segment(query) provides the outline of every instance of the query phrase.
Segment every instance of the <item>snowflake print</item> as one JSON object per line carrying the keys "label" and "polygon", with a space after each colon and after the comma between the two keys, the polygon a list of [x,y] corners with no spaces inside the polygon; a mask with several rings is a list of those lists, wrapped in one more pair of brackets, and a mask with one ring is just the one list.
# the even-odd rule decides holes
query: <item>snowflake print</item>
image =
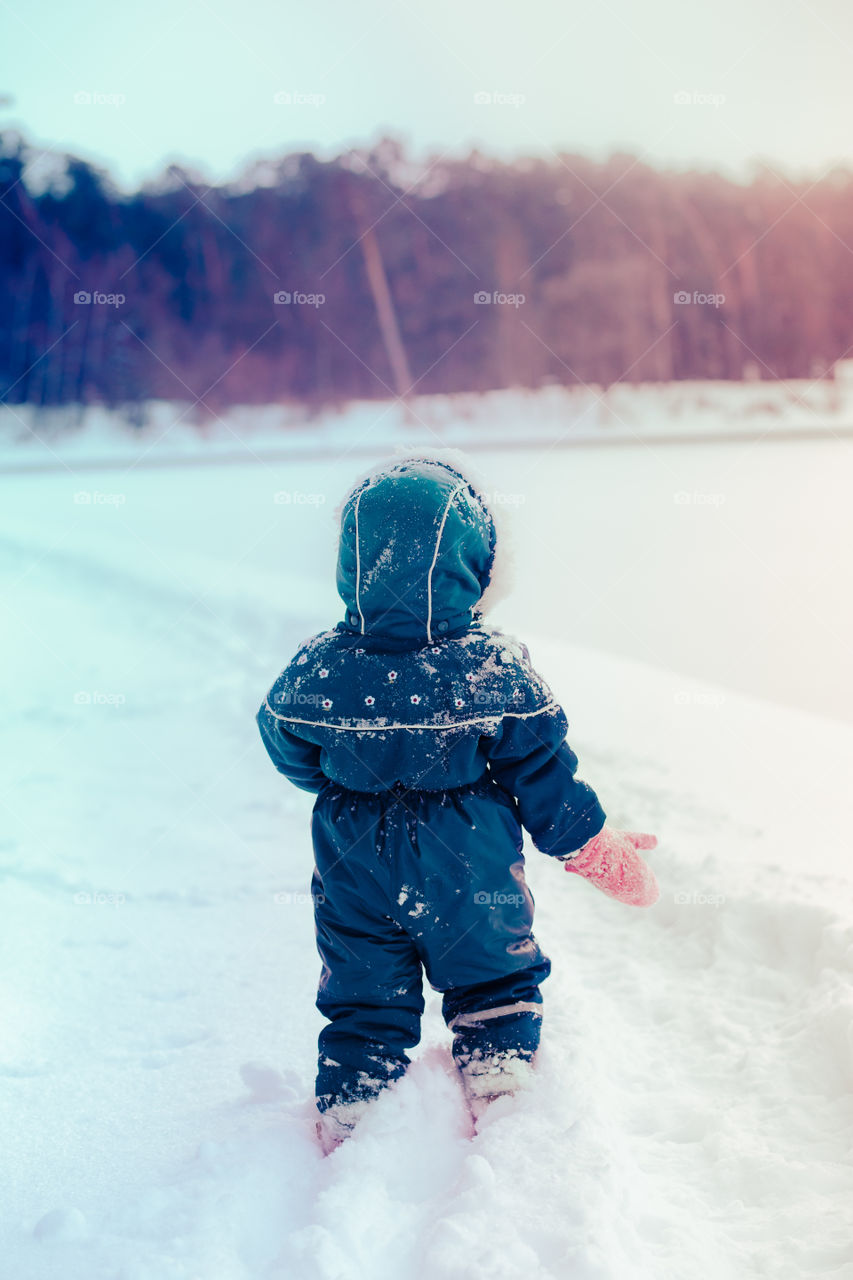
{"label": "snowflake print", "polygon": [[387,678],[392,683],[396,681],[398,677],[398,672],[395,670],[389,670]]}
{"label": "snowflake print", "polygon": [[421,699],[420,695],[416,694],[412,694],[410,697],[410,702],[416,705],[420,703]]}
{"label": "snowflake print", "polygon": [[467,672],[465,675],[465,679],[469,682],[473,682],[475,678],[474,674],[471,672]]}
{"label": "snowflake print", "polygon": [[332,706],[332,699],[328,698],[323,699],[321,704],[324,709],[330,709]]}
{"label": "snowflake print", "polygon": [[322,668],[318,671],[319,678],[324,678],[324,679],[328,677],[329,673],[328,669]]}
{"label": "snowflake print", "polygon": [[297,665],[302,665],[308,662],[307,655],[303,654],[297,658]]}
{"label": "snowflake print", "polygon": [[461,708],[465,705],[463,699],[459,697],[454,699],[454,704],[457,709]]}
{"label": "snowflake print", "polygon": [[373,706],[375,703],[375,696],[368,696],[364,699],[366,706]]}
{"label": "snowflake print", "polygon": [[354,653],[357,655],[362,655],[365,653],[365,649],[363,647],[355,648]]}

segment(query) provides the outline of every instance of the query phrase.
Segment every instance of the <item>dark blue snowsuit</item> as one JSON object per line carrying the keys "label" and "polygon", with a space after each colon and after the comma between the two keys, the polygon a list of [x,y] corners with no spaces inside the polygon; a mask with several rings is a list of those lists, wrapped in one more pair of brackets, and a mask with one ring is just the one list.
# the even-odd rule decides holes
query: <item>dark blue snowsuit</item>
{"label": "dark blue snowsuit", "polygon": [[517,640],[482,624],[476,611],[492,571],[496,547],[494,522],[482,497],[453,466],[431,460],[408,459],[385,467],[354,490],[342,510],[337,586],[347,609],[345,621],[305,642],[274,684],[257,716],[263,741],[277,769],[296,785],[317,794],[312,820],[316,932],[322,967],[317,1006],[330,1021],[321,1033],[317,1090],[319,1108],[370,1097],[409,1065],[406,1050],[419,1042],[423,975],[441,993],[458,1063],[506,1050],[530,1059],[538,1044],[541,1007],[539,985],[551,968],[532,934],[533,902],[523,872],[522,825],[540,850],[557,857],[569,856],[599,832],[606,819],[593,790],[575,777],[577,759],[565,741],[567,720]]}

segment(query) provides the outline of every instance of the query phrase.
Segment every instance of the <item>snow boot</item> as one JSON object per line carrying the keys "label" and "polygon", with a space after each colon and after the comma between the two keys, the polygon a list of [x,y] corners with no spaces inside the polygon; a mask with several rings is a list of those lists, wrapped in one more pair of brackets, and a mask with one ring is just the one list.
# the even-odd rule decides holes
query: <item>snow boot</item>
{"label": "snow boot", "polygon": [[328,1156],[348,1138],[352,1135],[357,1125],[370,1103],[371,1099],[362,1099],[353,1101],[335,1103],[321,1111],[316,1122],[316,1135],[324,1155]]}
{"label": "snow boot", "polygon": [[453,1055],[460,1073],[466,1100],[475,1123],[481,1117],[492,1101],[530,1086],[533,1079],[533,1059],[539,1043],[541,1023],[541,1007],[530,1003],[526,1007],[506,1013],[493,1009],[459,1015],[450,1023],[454,1034]]}
{"label": "snow boot", "polygon": [[[316,1125],[317,1136],[324,1153],[328,1155],[350,1136],[370,1105],[389,1085],[402,1076],[403,1070],[396,1064],[397,1075],[392,1075],[390,1064],[388,1074],[378,1077],[371,1077],[365,1072],[359,1072],[355,1080],[347,1079],[344,1084],[339,1078],[335,1090],[316,1094],[316,1104],[319,1115]],[[341,1066],[325,1057],[321,1061],[323,1071]],[[318,1080],[326,1076],[318,1076]]]}
{"label": "snow boot", "polygon": [[457,1060],[466,1101],[475,1123],[484,1115],[491,1103],[502,1097],[510,1096],[531,1086],[533,1079],[533,1060],[516,1050],[507,1050],[501,1052],[483,1055],[474,1054],[466,1061]]}

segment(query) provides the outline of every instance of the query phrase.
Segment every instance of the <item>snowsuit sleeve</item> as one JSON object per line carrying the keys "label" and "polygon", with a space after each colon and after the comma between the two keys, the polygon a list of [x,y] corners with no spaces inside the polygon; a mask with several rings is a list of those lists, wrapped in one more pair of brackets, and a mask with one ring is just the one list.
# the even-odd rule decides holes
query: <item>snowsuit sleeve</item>
{"label": "snowsuit sleeve", "polygon": [[563,710],[555,704],[540,713],[521,716],[506,716],[488,748],[489,768],[498,783],[516,798],[522,823],[541,852],[560,858],[569,857],[600,832],[605,822],[605,814],[595,793],[589,785],[576,778],[578,759],[565,740],[568,724]]}
{"label": "snowsuit sleeve", "polygon": [[256,717],[264,745],[276,769],[295,785],[306,791],[318,793],[329,780],[320,766],[321,750],[319,745],[300,738],[289,730],[270,710],[265,700]]}

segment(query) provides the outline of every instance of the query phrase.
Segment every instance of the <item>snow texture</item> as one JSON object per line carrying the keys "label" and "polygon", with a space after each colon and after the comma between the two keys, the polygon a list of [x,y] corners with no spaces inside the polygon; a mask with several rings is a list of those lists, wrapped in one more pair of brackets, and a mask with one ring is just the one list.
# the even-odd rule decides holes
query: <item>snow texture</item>
{"label": "snow texture", "polygon": [[[353,1138],[324,1159],[316,1141],[311,1090],[317,1029],[308,827],[311,798],[288,788],[268,769],[253,721],[259,694],[302,637],[339,617],[323,539],[331,509],[272,505],[270,492],[295,484],[292,473],[258,468],[30,476],[4,486],[0,528],[4,612],[3,947],[0,1052],[4,1274],[23,1280],[657,1280],[851,1280],[853,931],[850,852],[853,728],[564,641],[573,625],[551,593],[552,624],[534,635],[510,600],[496,623],[520,634],[572,720],[572,741],[615,826],[657,832],[661,846],[650,854],[662,900],[644,913],[620,906],[531,849],[527,869],[537,901],[537,936],[555,964],[545,994],[543,1047],[531,1087],[490,1104],[474,1135],[435,999],[428,1005],[422,1046],[407,1078],[374,1103]],[[312,484],[344,486],[348,466],[317,463]],[[74,504],[75,491],[122,492],[125,504]],[[568,477],[550,457],[552,500],[558,502]]]}
{"label": "snow texture", "polygon": [[778,382],[694,382],[594,385],[413,397],[408,408],[400,401],[355,401],[317,416],[297,405],[236,406],[214,415],[192,404],[155,401],[141,407],[142,425],[135,410],[133,427],[118,413],[100,406],[64,406],[0,405],[0,463],[3,469],[56,468],[69,464],[99,466],[122,461],[153,466],[220,461],[268,462],[278,458],[316,456],[318,451],[345,452],[348,457],[412,452],[410,445],[399,444],[416,430],[419,440],[439,449],[483,450],[500,446],[550,449],[565,446],[687,442],[704,440],[802,437],[836,439],[853,436],[853,381],[848,362],[838,379],[789,379]]}

